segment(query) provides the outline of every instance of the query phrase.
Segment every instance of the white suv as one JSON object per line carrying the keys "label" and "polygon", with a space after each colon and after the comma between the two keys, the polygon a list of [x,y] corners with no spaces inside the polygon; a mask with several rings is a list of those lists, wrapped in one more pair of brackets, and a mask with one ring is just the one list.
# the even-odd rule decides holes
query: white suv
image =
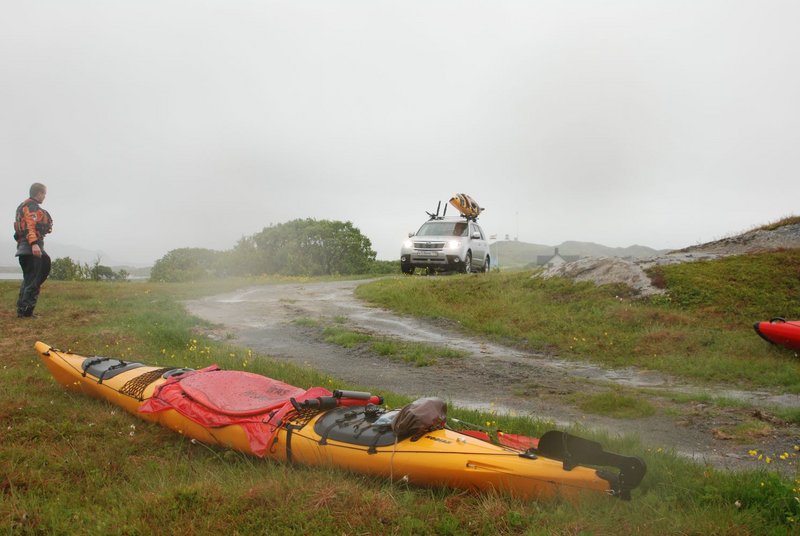
{"label": "white suv", "polygon": [[428,272],[443,271],[458,271],[464,273],[476,271],[488,272],[490,267],[489,246],[482,228],[475,221],[462,218],[445,219],[441,218],[433,218],[421,226],[417,233],[411,233],[401,248],[401,269],[403,273],[412,274],[416,268],[426,268]]}

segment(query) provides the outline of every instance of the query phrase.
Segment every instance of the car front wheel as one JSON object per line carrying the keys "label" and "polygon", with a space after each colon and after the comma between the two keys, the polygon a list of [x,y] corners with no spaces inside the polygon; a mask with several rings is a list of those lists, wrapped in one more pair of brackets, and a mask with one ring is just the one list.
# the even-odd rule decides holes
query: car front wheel
{"label": "car front wheel", "polygon": [[462,269],[462,273],[471,273],[472,271],[472,256],[471,252],[467,252]]}

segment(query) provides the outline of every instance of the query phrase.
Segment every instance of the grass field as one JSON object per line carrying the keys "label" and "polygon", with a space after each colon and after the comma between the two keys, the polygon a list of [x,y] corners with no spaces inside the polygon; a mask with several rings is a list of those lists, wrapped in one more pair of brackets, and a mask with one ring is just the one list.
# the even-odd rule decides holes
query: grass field
{"label": "grass field", "polygon": [[[136,283],[48,282],[42,293],[39,320],[18,320],[12,313],[18,283],[0,281],[0,301],[9,305],[0,314],[0,527],[0,533],[23,534],[259,534],[781,534],[796,532],[799,510],[796,480],[783,478],[766,462],[761,470],[732,474],[697,465],[658,449],[644,449],[636,438],[593,437],[615,451],[642,455],[648,464],[648,475],[630,503],[599,496],[573,503],[565,501],[523,502],[498,494],[473,494],[441,489],[422,489],[338,471],[286,466],[187,441],[177,434],[144,422],[109,405],[64,391],[38,362],[31,345],[37,340],[87,355],[100,354],[165,365],[199,367],[210,364],[262,373],[299,386],[353,387],[309,369],[288,366],[242,348],[200,336],[204,323],[184,313],[179,300],[231,290],[245,284],[281,282],[266,280],[236,280],[193,285]],[[680,326],[689,329],[695,314],[712,314],[688,302],[637,304],[611,290],[532,280],[520,275],[492,274],[488,277],[389,279],[369,286],[373,297],[414,292],[420,308],[433,315],[425,296],[440,296],[462,315],[464,326],[490,325],[490,336],[580,356],[601,347],[600,359],[610,364],[623,362],[628,352],[651,340],[651,347],[632,355],[637,364],[653,353],[671,354],[647,324],[655,322],[675,338]],[[513,432],[538,435],[547,423],[455,409],[450,415]],[[796,387],[786,355],[754,344],[748,348],[775,371],[768,380],[749,373],[748,382]],[[476,295],[490,298],[499,284],[507,291],[505,305],[491,298],[484,309],[454,298],[453,286],[467,281]],[[608,330],[575,331],[576,314],[582,320],[611,318]],[[711,360],[721,336],[709,333],[706,354]],[[401,397],[383,392],[394,407],[407,402]],[[547,337],[545,314],[552,314],[553,337]],[[671,358],[655,359],[671,371],[670,360],[682,354],[673,350]],[[634,336],[623,333],[631,325],[640,325]],[[723,329],[724,320],[715,318],[714,329]],[[703,335],[691,333],[692,348]],[[505,308],[508,312],[505,328],[500,317]],[[720,367],[715,377],[730,376]]]}
{"label": "grass field", "polygon": [[319,331],[325,341],[334,344],[347,348],[360,347],[365,347],[374,353],[392,360],[413,364],[419,367],[432,365],[441,359],[452,359],[464,357],[465,352],[444,347],[420,343],[401,341],[351,330],[336,323],[346,323],[346,319],[334,319],[333,324],[319,320],[303,318],[294,322],[298,324]]}
{"label": "grass field", "polygon": [[394,277],[358,287],[357,295],[374,303],[411,315],[450,319],[465,330],[505,342],[566,357],[589,360],[608,366],[633,366],[662,371],[697,381],[726,382],[743,386],[771,388],[800,394],[800,362],[791,351],[769,345],[754,334],[753,322],[779,316],[800,319],[800,249],[779,252],[660,267],[652,271],[652,278],[668,289],[670,294],[645,300],[634,299],[627,287],[612,285],[598,287],[589,282],[575,283],[568,280],[532,278],[530,272],[514,272],[467,278]]}

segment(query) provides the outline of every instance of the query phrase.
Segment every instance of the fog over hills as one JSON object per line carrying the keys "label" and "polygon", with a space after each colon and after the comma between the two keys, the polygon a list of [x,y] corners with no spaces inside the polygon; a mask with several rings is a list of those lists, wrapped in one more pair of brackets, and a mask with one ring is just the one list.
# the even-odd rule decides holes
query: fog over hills
{"label": "fog over hills", "polygon": [[46,250],[52,259],[70,257],[74,262],[92,264],[99,259],[101,265],[116,267],[116,266],[139,267],[144,267],[146,264],[131,262],[126,259],[113,258],[101,250],[93,250],[69,244],[64,244],[54,240],[46,240]]}
{"label": "fog over hills", "polygon": [[[98,259],[101,265],[112,267],[116,269],[125,268],[130,272],[132,269],[149,267],[151,265],[140,263],[130,262],[125,259],[120,259],[114,258],[99,250],[93,250],[78,246],[67,244],[62,244],[55,240],[51,240],[45,239],[45,249],[49,256],[54,260],[60,258],[68,257],[76,263],[93,265]],[[17,261],[14,257],[14,247],[12,243],[7,257],[0,262],[0,271],[5,272],[21,272]]]}
{"label": "fog over hills", "polygon": [[[645,258],[667,252],[667,250],[657,250],[646,246],[634,245],[623,248],[614,248],[591,242],[567,241],[555,246],[529,243],[517,241],[497,241],[491,244],[491,254],[495,262],[499,260],[501,267],[522,267],[536,263],[538,256],[552,256],[558,247],[559,255],[596,256]],[[52,259],[70,257],[74,262],[92,264],[99,258],[101,264],[115,268],[124,268],[128,269],[149,267],[145,264],[128,262],[124,259],[113,258],[100,251],[88,249],[73,245],[61,244],[55,241],[47,241],[46,250]],[[0,263],[4,267],[9,267],[16,271],[20,270],[14,259],[10,259],[6,262]]]}

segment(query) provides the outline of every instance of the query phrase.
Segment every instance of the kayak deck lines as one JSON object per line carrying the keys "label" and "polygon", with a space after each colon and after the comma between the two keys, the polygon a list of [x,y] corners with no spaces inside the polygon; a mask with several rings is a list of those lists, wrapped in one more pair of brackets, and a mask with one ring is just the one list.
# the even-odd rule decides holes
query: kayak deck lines
{"label": "kayak deck lines", "polygon": [[144,401],[144,392],[147,387],[165,374],[177,369],[174,367],[165,367],[146,372],[126,382],[119,390],[120,393],[136,399],[140,401]]}

